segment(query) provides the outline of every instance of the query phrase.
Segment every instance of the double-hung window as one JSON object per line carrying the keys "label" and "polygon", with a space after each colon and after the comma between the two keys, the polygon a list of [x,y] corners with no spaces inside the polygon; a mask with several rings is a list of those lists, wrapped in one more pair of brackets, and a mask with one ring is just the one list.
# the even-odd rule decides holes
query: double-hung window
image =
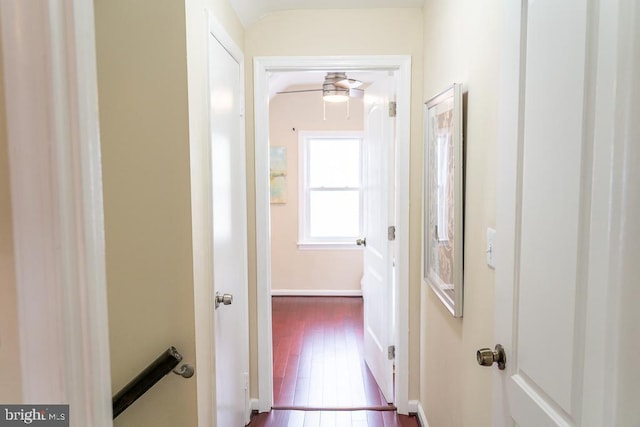
{"label": "double-hung window", "polygon": [[355,239],[361,235],[363,218],[362,211],[363,204],[362,187],[362,145],[363,137],[361,132],[348,132],[299,132],[299,247],[310,246],[325,247],[353,245]]}

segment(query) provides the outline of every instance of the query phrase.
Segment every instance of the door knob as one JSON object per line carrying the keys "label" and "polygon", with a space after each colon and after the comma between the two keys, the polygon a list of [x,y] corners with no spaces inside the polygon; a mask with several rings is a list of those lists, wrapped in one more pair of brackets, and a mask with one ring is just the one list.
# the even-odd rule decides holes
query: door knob
{"label": "door knob", "polygon": [[356,240],[356,244],[359,246],[365,246],[366,248],[366,238],[360,238]]}
{"label": "door knob", "polygon": [[218,308],[220,304],[227,305],[231,305],[233,301],[233,296],[230,294],[220,294],[218,291],[215,296],[215,306],[216,310]]}
{"label": "door knob", "polygon": [[490,348],[482,348],[477,351],[477,360],[479,365],[484,366],[492,366],[495,362],[500,370],[504,370],[506,366],[506,354],[502,345],[498,344],[495,346],[495,350],[491,350]]}

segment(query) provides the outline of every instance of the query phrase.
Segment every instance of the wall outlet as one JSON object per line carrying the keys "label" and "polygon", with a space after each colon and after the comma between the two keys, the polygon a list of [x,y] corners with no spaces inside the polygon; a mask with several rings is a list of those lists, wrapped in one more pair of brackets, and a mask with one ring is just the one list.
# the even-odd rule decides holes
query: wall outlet
{"label": "wall outlet", "polygon": [[486,239],[486,262],[489,267],[495,269],[495,238],[496,230],[491,228],[487,228]]}

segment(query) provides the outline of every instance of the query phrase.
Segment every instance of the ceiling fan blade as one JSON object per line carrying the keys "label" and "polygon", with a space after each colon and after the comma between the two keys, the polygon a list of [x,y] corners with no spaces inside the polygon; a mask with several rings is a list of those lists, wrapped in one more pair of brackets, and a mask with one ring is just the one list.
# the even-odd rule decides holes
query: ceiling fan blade
{"label": "ceiling fan blade", "polygon": [[335,86],[340,87],[347,89],[354,89],[362,85],[361,81],[355,79],[345,78],[345,79],[335,82]]}
{"label": "ceiling fan blade", "polygon": [[352,98],[363,98],[364,96],[364,89],[352,88],[349,91],[349,96]]}
{"label": "ceiling fan blade", "polygon": [[322,91],[323,89],[319,88],[321,89],[316,89],[298,90],[284,91],[276,92],[276,94],[283,94],[294,93],[313,92]]}

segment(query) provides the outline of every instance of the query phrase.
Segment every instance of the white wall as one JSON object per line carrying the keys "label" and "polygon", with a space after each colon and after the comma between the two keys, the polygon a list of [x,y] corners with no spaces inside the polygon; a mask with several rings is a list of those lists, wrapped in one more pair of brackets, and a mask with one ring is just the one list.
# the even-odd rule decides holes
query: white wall
{"label": "white wall", "polygon": [[427,0],[424,12],[424,96],[425,100],[436,94],[454,82],[463,83],[466,94],[466,126],[464,138],[466,146],[466,182],[464,254],[464,318],[454,319],[430,289],[423,287],[421,294],[421,353],[420,398],[431,426],[491,426],[492,396],[491,370],[478,366],[475,356],[477,348],[493,347],[494,273],[485,263],[485,234],[487,226],[495,227],[498,87],[501,8],[501,0],[478,2],[471,0]]}
{"label": "white wall", "polygon": [[346,103],[336,104],[326,103],[326,120],[323,120],[323,104],[320,92],[300,93],[276,95],[270,102],[269,122],[270,132],[270,146],[286,146],[287,166],[286,188],[287,199],[285,204],[271,204],[271,241],[272,261],[271,278],[273,290],[318,291],[360,291],[360,282],[363,272],[363,253],[360,249],[334,250],[322,250],[298,249],[298,185],[299,181],[298,148],[298,136],[300,131],[326,131],[330,130],[363,131],[363,99],[351,99],[350,104],[350,119],[346,115]]}

